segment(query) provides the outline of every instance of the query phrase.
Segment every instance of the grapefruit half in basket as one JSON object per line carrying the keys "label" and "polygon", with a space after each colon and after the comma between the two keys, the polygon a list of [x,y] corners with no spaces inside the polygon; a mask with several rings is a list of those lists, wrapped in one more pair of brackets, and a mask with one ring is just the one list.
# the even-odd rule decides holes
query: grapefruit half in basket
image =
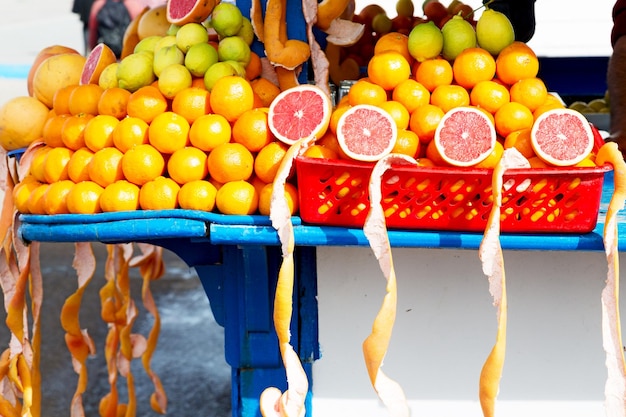
{"label": "grapefruit half in basket", "polygon": [[397,139],[397,125],[387,111],[375,106],[363,104],[353,106],[343,113],[338,121],[336,134],[340,146],[346,155],[355,160],[370,162],[379,160],[392,151]]}
{"label": "grapefruit half in basket", "polygon": [[584,160],[592,151],[594,144],[594,134],[588,121],[580,112],[570,109],[560,108],[547,111],[537,118],[531,131],[531,144],[538,157],[548,164],[556,166],[572,166]]}
{"label": "grapefruit half in basket", "polygon": [[324,135],[329,125],[332,108],[332,103],[329,96],[320,88],[313,85],[304,84],[282,91],[271,103],[268,112],[268,126],[277,139],[286,144],[291,145],[303,138],[314,137],[318,139]]}
{"label": "grapefruit half in basket", "polygon": [[465,167],[476,165],[489,156],[493,151],[496,140],[496,131],[493,123],[484,112],[476,108],[466,107],[457,107],[447,111],[436,128],[434,138],[434,145],[444,161],[454,166]]}

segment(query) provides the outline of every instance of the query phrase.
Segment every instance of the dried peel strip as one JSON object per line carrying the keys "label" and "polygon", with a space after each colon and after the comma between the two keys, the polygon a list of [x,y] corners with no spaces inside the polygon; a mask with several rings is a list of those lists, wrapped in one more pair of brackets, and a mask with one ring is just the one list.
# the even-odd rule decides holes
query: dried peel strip
{"label": "dried peel strip", "polygon": [[387,283],[382,305],[374,321],[371,334],[363,341],[363,353],[370,380],[379,397],[390,412],[391,417],[409,416],[409,410],[405,395],[399,384],[383,373],[382,364],[388,348],[395,320],[397,304],[397,289],[396,278],[385,220],[384,212],[381,203],[381,180],[384,173],[394,164],[408,164],[417,165],[417,161],[411,157],[395,154],[390,154],[377,161],[370,178],[369,189],[370,208],[363,229],[371,248],[377,259]]}
{"label": "dried peel strip", "polygon": [[[326,95],[330,96],[329,79],[329,62],[317,40],[313,32],[313,27],[318,19],[317,12],[319,12],[319,7],[316,0],[302,0],[303,15],[306,23],[306,32],[312,59],[310,61],[312,65],[314,74],[315,84],[323,90]],[[328,2],[332,0],[325,0]]]}
{"label": "dried peel strip", "polygon": [[603,345],[608,376],[605,386],[605,409],[608,416],[622,417],[626,415],[626,366],[622,341],[619,308],[619,261],[617,232],[618,228],[617,216],[619,211],[623,209],[626,198],[626,164],[616,143],[610,142],[605,144],[600,148],[596,157],[596,162],[599,167],[609,162],[614,168],[614,191],[607,210],[603,234],[603,238],[608,266],[607,279],[601,296],[602,312],[602,329]]}
{"label": "dried peel strip", "polygon": [[506,348],[507,314],[507,303],[506,282],[502,249],[500,243],[500,219],[502,200],[503,176],[507,170],[513,168],[530,167],[528,161],[514,148],[506,149],[500,161],[494,169],[492,179],[493,204],[479,250],[479,257],[482,263],[483,273],[488,277],[490,294],[493,298],[493,303],[497,308],[497,328],[496,341],[481,371],[479,383],[479,397],[483,415],[487,417],[493,417],[495,412],[495,405],[504,363]]}
{"label": "dried peel strip", "polygon": [[265,18],[263,24],[263,37],[266,55],[273,65],[282,67],[292,70],[296,68],[308,60],[310,56],[310,52],[309,45],[302,41],[294,39],[286,39],[286,5],[285,0],[268,0],[266,4]]}
{"label": "dried peel strip", "polygon": [[260,396],[260,404],[261,412],[264,417],[300,417],[305,415],[305,402],[308,390],[308,379],[300,360],[290,343],[290,326],[293,306],[292,302],[294,282],[294,263],[293,254],[295,246],[295,241],[290,211],[285,196],[285,184],[290,174],[294,159],[314,141],[315,137],[301,139],[292,145],[283,158],[274,180],[270,206],[270,218],[279,238],[283,258],[279,272],[274,301],[274,309],[273,320],[279,343],[281,355],[286,372],[288,387],[283,394],[277,387],[267,387]]}

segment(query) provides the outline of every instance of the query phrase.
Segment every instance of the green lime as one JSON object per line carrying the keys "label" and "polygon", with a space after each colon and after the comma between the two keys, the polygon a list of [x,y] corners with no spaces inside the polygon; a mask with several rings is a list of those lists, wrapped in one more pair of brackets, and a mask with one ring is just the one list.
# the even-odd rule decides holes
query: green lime
{"label": "green lime", "polygon": [[156,76],[159,77],[163,69],[170,65],[175,64],[183,64],[184,62],[185,56],[181,50],[175,45],[171,45],[162,48],[156,51],[153,62],[153,70]]}
{"label": "green lime", "polygon": [[440,55],[443,47],[443,34],[433,21],[428,21],[430,22],[417,24],[413,28],[409,34],[408,43],[409,54],[414,58],[421,63],[425,60],[434,58]]}
{"label": "green lime", "polygon": [[144,51],[149,52],[154,52],[155,47],[162,37],[157,35],[152,35],[154,36],[149,36],[139,41],[132,52],[136,53]]}
{"label": "green lime", "polygon": [[160,49],[164,47],[173,45],[176,46],[176,36],[174,35],[168,35],[164,36],[156,43],[154,47],[154,51],[155,53]]}
{"label": "green lime", "polygon": [[245,65],[249,64],[251,51],[249,46],[242,37],[235,36],[234,36],[224,38],[219,41],[217,50],[219,61],[234,61],[241,62]]}
{"label": "green lime", "polygon": [[103,89],[107,89],[119,86],[118,85],[117,72],[118,62],[115,62],[108,65],[101,73],[99,78],[98,83]]}
{"label": "green lime", "polygon": [[494,56],[498,55],[502,49],[514,42],[515,38],[514,29],[508,17],[502,13],[491,9],[486,9],[482,14],[476,25],[476,34],[478,45],[489,52]]}
{"label": "green lime", "polygon": [[243,24],[243,16],[240,10],[236,5],[231,3],[221,2],[212,11],[210,23],[211,27],[216,31],[220,38],[237,35]]}
{"label": "green lime", "polygon": [[179,28],[176,34],[176,43],[179,49],[184,53],[188,51],[191,46],[200,43],[207,43],[209,38],[207,30],[202,24],[196,23],[187,23]]}
{"label": "green lime", "polygon": [[252,44],[255,38],[254,30],[250,20],[244,16],[243,19],[243,23],[241,29],[237,32],[236,36],[243,38],[248,45]]}
{"label": "green lime", "polygon": [[208,69],[205,74],[204,79],[205,86],[210,92],[217,81],[217,80],[225,76],[238,75],[236,70],[230,63],[224,62],[217,62]]}
{"label": "green lime", "polygon": [[164,68],[158,80],[158,87],[161,92],[166,98],[173,99],[177,93],[186,88],[192,87],[192,76],[185,66],[181,64],[173,64]]}
{"label": "green lime", "polygon": [[142,87],[150,84],[155,80],[155,76],[153,72],[153,64],[152,53],[147,53],[141,52],[129,55],[120,61],[116,73],[119,87],[133,92]]}
{"label": "green lime", "polygon": [[216,49],[210,44],[206,43],[202,43],[191,46],[184,58],[184,64],[194,77],[203,77],[209,67],[218,62],[218,55]]}
{"label": "green lime", "polygon": [[443,36],[443,47],[442,54],[445,59],[452,61],[465,49],[475,47],[477,43],[475,30],[471,24],[460,16],[456,15],[446,22],[441,31]]}
{"label": "green lime", "polygon": [[230,60],[228,60],[223,62],[227,63],[233,67],[236,73],[235,75],[237,75],[241,77],[245,77],[246,75],[246,66],[241,62]]}

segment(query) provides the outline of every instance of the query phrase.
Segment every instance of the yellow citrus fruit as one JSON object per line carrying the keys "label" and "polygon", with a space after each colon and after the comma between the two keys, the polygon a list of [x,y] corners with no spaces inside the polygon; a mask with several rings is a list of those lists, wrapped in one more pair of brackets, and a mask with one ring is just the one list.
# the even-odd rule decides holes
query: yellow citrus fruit
{"label": "yellow citrus fruit", "polygon": [[165,160],[162,154],[150,144],[140,144],[133,147],[124,153],[121,162],[121,166],[124,178],[134,184],[141,186],[147,182],[152,180],[159,176],[163,175],[165,168]]}
{"label": "yellow citrus fruit", "polygon": [[237,180],[224,183],[218,190],[216,196],[216,205],[218,209],[222,214],[237,215],[249,215],[253,214],[257,211],[259,196],[257,191],[251,183],[243,180]]}
{"label": "yellow citrus fruit", "polygon": [[46,58],[38,67],[34,75],[32,83],[33,89],[33,97],[35,97],[49,108],[53,105],[53,96],[59,89],[69,85],[78,85],[86,58],[80,54],[72,53],[63,53]]}
{"label": "yellow citrus fruit", "polygon": [[166,111],[168,107],[168,103],[167,100],[159,90],[158,88],[152,85],[146,85],[136,90],[129,96],[127,104],[127,114],[132,117],[136,117],[150,124],[156,116]]}
{"label": "yellow citrus fruit", "polygon": [[503,105],[494,115],[496,131],[502,137],[506,138],[511,132],[524,129],[531,128],[533,124],[534,120],[532,112],[527,107],[520,103],[514,102],[510,102]]}
{"label": "yellow citrus fruit", "polygon": [[128,181],[124,180],[118,180],[105,187],[100,196],[99,203],[103,212],[133,211],[139,209],[139,186]]}
{"label": "yellow citrus fruit", "polygon": [[101,212],[99,201],[100,196],[104,189],[99,185],[91,181],[82,181],[75,184],[69,192],[66,198],[66,200],[69,212],[73,214],[93,214]]}
{"label": "yellow citrus fruit", "polygon": [[139,194],[139,199],[140,207],[145,210],[159,210],[174,209],[178,207],[178,195],[180,187],[175,181],[170,178],[160,176],[142,185]]}
{"label": "yellow citrus fruit", "polygon": [[88,166],[94,154],[95,153],[88,148],[84,147],[80,148],[73,153],[70,159],[67,167],[69,179],[76,183],[83,181],[86,181],[90,179],[88,170]]}
{"label": "yellow citrus fruit", "polygon": [[148,131],[149,143],[162,153],[167,154],[171,154],[177,150],[189,145],[189,137],[190,125],[184,117],[173,112],[169,111],[157,115],[150,124]]}
{"label": "yellow citrus fruit", "polygon": [[396,153],[403,154],[416,158],[418,156],[420,149],[420,143],[418,135],[414,132],[406,129],[398,129],[398,134],[392,153]]}
{"label": "yellow citrus fruit", "polygon": [[429,143],[433,138],[437,127],[445,113],[440,107],[431,104],[427,104],[417,108],[411,115],[409,126],[410,130],[417,134],[421,143]]}
{"label": "yellow citrus fruit", "polygon": [[[259,194],[258,210],[261,215],[270,215],[270,210],[271,198],[273,191],[273,183],[269,183],[262,188]],[[290,183],[285,183],[285,190],[284,195],[291,215],[297,214],[298,209],[299,199],[297,187]]]}
{"label": "yellow citrus fruit", "polygon": [[273,182],[279,167],[288,149],[286,145],[280,142],[272,142],[259,151],[254,160],[254,172],[259,179],[265,183],[269,183]]}
{"label": "yellow citrus fruit", "polygon": [[189,146],[175,151],[169,158],[167,164],[167,170],[170,177],[179,184],[182,185],[188,182],[205,179],[208,174],[207,157],[206,152],[194,147]]}
{"label": "yellow citrus fruit", "polygon": [[200,117],[194,121],[189,130],[189,138],[192,145],[207,152],[212,150],[219,145],[230,142],[232,130],[230,123],[224,116],[217,114],[207,114]]}
{"label": "yellow citrus fruit", "polygon": [[204,88],[190,87],[182,90],[176,94],[172,101],[172,111],[184,117],[188,121],[190,125],[197,119],[203,115],[211,113],[210,100],[209,101],[210,93]]}
{"label": "yellow citrus fruit", "polygon": [[198,210],[210,212],[214,209],[216,200],[217,188],[210,182],[206,180],[193,180],[182,185],[178,194],[178,202],[181,209]]}
{"label": "yellow citrus fruit", "polygon": [[532,146],[531,137],[531,128],[523,128],[525,129],[517,130],[512,132],[507,135],[504,141],[504,149],[515,148],[525,157],[528,159],[532,157],[536,156],[535,152]]}
{"label": "yellow citrus fruit", "polygon": [[405,129],[409,127],[410,114],[408,110],[404,105],[397,101],[389,100],[382,103],[378,106],[387,112],[392,118],[396,124],[399,129]]}
{"label": "yellow citrus fruit", "polygon": [[45,122],[42,133],[42,139],[47,145],[51,147],[55,147],[64,146],[62,139],[62,133],[63,125],[68,118],[71,117],[69,114],[60,114],[49,117]]}
{"label": "yellow citrus fruit", "polygon": [[32,191],[29,197],[27,202],[28,212],[32,214],[46,214],[45,207],[45,194],[47,190],[50,185],[48,184],[42,183],[35,187]]}
{"label": "yellow citrus fruit", "polygon": [[90,180],[103,187],[105,187],[118,180],[124,179],[121,162],[123,155],[117,148],[111,147],[107,147],[95,152],[88,166],[88,169]]}
{"label": "yellow citrus fruit", "polygon": [[510,87],[510,93],[511,101],[518,102],[529,108],[533,112],[546,101],[548,94],[547,87],[541,78],[533,77],[531,78],[526,78],[518,81]]}
{"label": "yellow citrus fruit", "polygon": [[119,122],[117,118],[111,115],[100,115],[96,115],[96,116],[89,120],[85,127],[83,134],[86,147],[95,152],[105,147],[114,146],[113,135],[111,135]]}
{"label": "yellow citrus fruit", "polygon": [[430,59],[414,64],[414,79],[424,86],[430,92],[434,91],[436,87],[443,85],[450,85],[453,80],[453,70],[450,62],[442,58],[439,57]]}
{"label": "yellow citrus fruit", "polygon": [[158,87],[162,94],[168,99],[172,99],[181,91],[187,88],[190,88],[192,84],[192,76],[188,69],[183,64],[172,64],[164,68],[161,72],[158,79]]}
{"label": "yellow citrus fruit", "polygon": [[470,101],[471,105],[479,107],[486,110],[494,115],[496,111],[506,103],[510,101],[510,94],[508,88],[500,83],[492,80],[478,82],[472,89],[470,93]]}
{"label": "yellow citrus fruit", "polygon": [[306,157],[314,158],[329,159],[338,159],[339,157],[338,153],[334,150],[330,148],[317,143],[310,146],[304,151],[302,155]]}
{"label": "yellow citrus fruit", "polygon": [[496,65],[495,60],[491,54],[484,49],[476,47],[477,48],[468,48],[462,51],[456,58],[453,63],[453,72],[454,80],[460,85],[470,90],[481,81],[487,81],[492,79],[496,72]]}
{"label": "yellow citrus fruit", "polygon": [[251,81],[251,86],[254,92],[259,98],[261,102],[264,107],[269,107],[273,99],[277,97],[280,92],[280,88],[275,84],[263,77],[259,77]]}
{"label": "yellow citrus fruit", "polygon": [[477,164],[472,167],[479,168],[483,168],[492,169],[496,167],[502,156],[504,148],[501,142],[496,141],[493,149],[491,153],[483,160]]}
{"label": "yellow citrus fruit", "polygon": [[43,198],[44,202],[44,207],[45,213],[50,215],[59,214],[65,214],[69,213],[66,199],[67,195],[75,183],[70,180],[62,180],[57,182],[50,184],[45,193]]}
{"label": "yellow citrus fruit", "polygon": [[68,164],[73,152],[73,150],[63,147],[59,147],[53,148],[47,153],[44,163],[43,170],[45,181],[49,184],[59,181],[69,179],[68,172]]}
{"label": "yellow citrus fruit", "polygon": [[36,188],[43,183],[36,180],[33,175],[29,175],[26,177],[14,187],[12,192],[14,203],[14,205],[18,212],[26,214],[30,213],[28,206],[28,200],[35,188]]}
{"label": "yellow citrus fruit", "polygon": [[112,133],[113,142],[114,146],[124,153],[135,146],[149,143],[148,136],[148,130],[149,126],[146,122],[139,118],[129,116],[121,120],[117,125]]}
{"label": "yellow citrus fruit", "polygon": [[118,87],[106,88],[100,97],[97,107],[98,114],[112,116],[120,120],[126,117],[128,100],[131,94],[129,91]]}
{"label": "yellow citrus fruit", "polygon": [[39,147],[34,151],[29,170],[29,172],[37,181],[42,182],[46,182],[44,174],[44,165],[47,154],[53,148],[48,146]]}
{"label": "yellow citrus fruit", "polygon": [[86,146],[85,142],[84,133],[87,123],[95,116],[88,114],[82,114],[78,115],[73,115],[66,119],[62,127],[61,136],[64,146],[70,149],[75,150]]}
{"label": "yellow citrus fruit", "polygon": [[428,104],[430,101],[430,92],[427,88],[417,81],[413,79],[407,79],[396,86],[392,93],[392,99],[400,103],[411,113],[418,107],[424,104]]}
{"label": "yellow citrus fruit", "polygon": [[98,103],[104,91],[104,89],[97,84],[86,84],[77,86],[70,94],[68,106],[71,115],[85,114],[98,115]]}
{"label": "yellow citrus fruit", "polygon": [[244,112],[253,108],[254,102],[254,94],[249,81],[242,77],[232,75],[223,77],[216,81],[211,90],[210,99],[210,106],[214,113],[220,114],[226,118],[229,122],[233,122]]}
{"label": "yellow citrus fruit", "polygon": [[234,142],[242,144],[251,152],[256,152],[260,150],[274,139],[268,125],[268,114],[266,110],[260,109],[252,109],[243,113],[234,123],[232,129],[232,138]]}
{"label": "yellow citrus fruit", "polygon": [[436,88],[431,94],[431,104],[440,107],[445,112],[457,107],[468,106],[470,103],[470,97],[467,89],[459,85],[443,85]]}
{"label": "yellow citrus fruit", "polygon": [[50,115],[50,110],[41,102],[33,97],[25,96],[19,96],[8,100],[7,102],[0,106],[0,146],[7,150],[14,150],[26,147],[36,140],[41,138],[44,126]]}
{"label": "yellow citrus fruit", "polygon": [[359,104],[365,104],[378,105],[387,100],[387,94],[384,88],[381,86],[365,79],[358,79],[350,88],[347,95],[349,104],[352,106]]}
{"label": "yellow citrus fruit", "polygon": [[244,146],[238,143],[228,143],[217,146],[209,153],[207,161],[209,174],[212,178],[221,183],[225,183],[230,181],[243,180],[249,179],[253,172],[254,168],[254,158],[251,152]]}
{"label": "yellow citrus fruit", "polygon": [[52,103],[52,110],[54,110],[57,115],[70,114],[69,103],[71,93],[78,87],[78,84],[72,84],[61,88],[54,93]]}
{"label": "yellow citrus fruit", "polygon": [[369,61],[367,69],[370,80],[374,83],[381,86],[387,91],[392,90],[403,81],[409,79],[411,72],[411,67],[408,61],[401,53],[393,51],[385,51],[374,55]]}

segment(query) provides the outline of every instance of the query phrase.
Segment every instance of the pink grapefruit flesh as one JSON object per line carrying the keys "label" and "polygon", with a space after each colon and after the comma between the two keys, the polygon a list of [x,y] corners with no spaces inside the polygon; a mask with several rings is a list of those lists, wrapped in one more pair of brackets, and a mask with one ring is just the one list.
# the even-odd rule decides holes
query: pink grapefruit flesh
{"label": "pink grapefruit flesh", "polygon": [[378,107],[363,104],[354,106],[342,114],[338,121],[336,134],[340,146],[346,155],[355,160],[370,162],[379,160],[391,152],[397,139],[397,125],[387,112]]}
{"label": "pink grapefruit flesh", "polygon": [[286,144],[291,145],[303,138],[313,137],[319,138],[324,135],[328,127],[332,110],[332,102],[326,93],[318,87],[311,85],[300,85],[281,92],[271,103],[268,112],[268,124],[271,131],[277,139]]}
{"label": "pink grapefruit flesh", "polygon": [[584,160],[592,151],[594,144],[594,135],[589,123],[585,117],[577,111],[570,109],[563,108],[548,111],[539,116],[533,125],[531,132],[531,143],[538,157],[548,164],[556,166],[572,166]]}
{"label": "pink grapefruit flesh", "polygon": [[458,107],[450,110],[444,115],[436,129],[434,137],[435,145],[441,156],[449,165],[464,167],[473,166],[485,159],[493,150],[496,140],[496,132],[493,123],[481,110],[469,107]]}
{"label": "pink grapefruit flesh", "polygon": [[98,43],[90,52],[86,60],[81,74],[80,83],[82,85],[92,83],[97,84],[101,73],[107,66],[118,61],[112,49],[103,43]]}
{"label": "pink grapefruit flesh", "polygon": [[219,2],[219,0],[168,0],[166,6],[166,17],[168,22],[176,25],[181,26],[187,23],[201,23],[209,17],[213,9]]}

